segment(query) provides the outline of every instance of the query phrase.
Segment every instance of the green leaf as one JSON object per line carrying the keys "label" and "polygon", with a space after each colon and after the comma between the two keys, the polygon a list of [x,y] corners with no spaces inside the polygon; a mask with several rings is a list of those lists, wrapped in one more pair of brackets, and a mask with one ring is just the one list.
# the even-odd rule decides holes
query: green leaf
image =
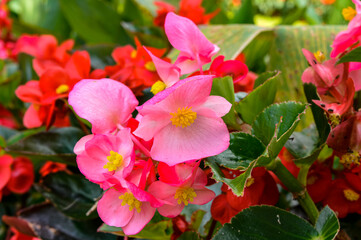
{"label": "green leaf", "polygon": [[256,10],[252,3],[252,0],[243,0],[241,6],[235,15],[236,16],[232,19],[231,23],[245,23],[252,24],[254,23],[253,18]]}
{"label": "green leaf", "polygon": [[[279,74],[279,72],[272,72],[275,74],[270,76],[266,81],[251,92],[241,101],[235,104],[235,109],[241,116],[243,121],[249,124],[252,124],[256,117],[261,111],[274,102],[275,97],[279,80],[277,77]],[[270,75],[263,75],[262,78]],[[259,82],[263,80],[261,79]]]}
{"label": "green leaf", "polygon": [[[161,240],[166,239],[170,239],[171,236],[173,232],[172,225],[172,221],[170,220],[163,220],[155,223],[149,222],[138,234],[129,236],[130,237],[140,239]],[[102,232],[109,233],[120,236],[125,236],[125,235],[121,228],[117,227],[114,227],[104,224],[98,229],[98,232]]]}
{"label": "green leaf", "polygon": [[232,106],[229,112],[224,116],[222,118],[226,124],[234,128],[235,129],[240,130],[239,124],[237,120],[237,115],[234,108],[233,104],[234,104],[235,100],[234,89],[233,81],[232,77],[228,76],[227,76],[223,78],[214,78],[212,86],[211,95],[215,95],[223,97],[229,102],[232,104]]}
{"label": "green leaf", "polygon": [[280,73],[280,72],[276,70],[277,71],[271,71],[265,72],[259,75],[255,81],[253,89],[255,89],[259,86],[266,82],[268,80],[274,77]]}
{"label": "green leaf", "polygon": [[70,175],[64,172],[57,172],[59,173],[51,174],[47,175],[37,186],[36,184],[36,189],[41,192],[43,196],[52,202],[56,208],[66,215],[74,219],[82,219],[80,220],[96,218],[98,216],[95,210],[88,217],[86,214],[92,207],[95,203],[95,201],[103,192],[101,188],[96,184],[91,182],[86,179],[81,175]]}
{"label": "green leaf", "polygon": [[220,154],[209,158],[219,165],[231,169],[236,169],[247,168],[253,160],[257,159],[264,151],[265,147],[258,139],[251,135],[241,132],[234,132],[230,134],[230,144],[228,149]]}
{"label": "green leaf", "polygon": [[301,115],[305,114],[306,105],[304,104],[293,102],[286,102],[278,104],[274,104],[268,107],[261,113],[257,117],[252,126],[253,126],[252,132],[261,142],[267,146],[267,150],[269,158],[266,162],[258,162],[258,164],[263,165],[268,164],[272,160],[277,157],[280,151],[295,129],[297,125],[300,120]]}
{"label": "green leaf", "polygon": [[338,63],[353,62],[361,62],[361,47],[358,47],[354,49],[342,57],[338,62]]}
{"label": "green leaf", "polygon": [[267,240],[291,240],[324,240],[333,239],[338,231],[337,220],[332,212],[328,212],[328,210],[323,214],[322,219],[319,219],[319,226],[314,227],[303,219],[293,214],[281,209],[271,206],[254,206],[244,210],[234,217],[231,222],[224,225],[216,234],[213,239],[216,240],[231,239],[254,240],[258,239]]}
{"label": "green leaf", "polygon": [[42,132],[32,135],[21,140],[13,144],[6,147],[5,150],[8,153],[15,156],[19,155],[26,156],[32,159],[36,160],[40,160],[60,162],[72,165],[76,165],[75,160],[76,156],[73,152],[73,149],[77,141],[84,135],[81,130],[73,127],[68,127],[66,128],[54,128],[47,132]]}
{"label": "green leaf", "polygon": [[311,165],[318,157],[320,153],[324,147],[327,139],[330,132],[330,127],[327,119],[324,113],[324,111],[315,104],[314,104],[312,100],[317,100],[319,99],[316,88],[313,84],[304,84],[304,91],[308,102],[311,104],[311,108],[316,126],[316,129],[312,127],[305,129],[301,132],[294,133],[286,144],[286,148],[290,151],[292,155],[297,158],[293,161],[298,165],[304,164],[307,165]]}
{"label": "green leaf", "polygon": [[122,19],[120,15],[110,6],[105,1],[95,0],[60,0],[60,5],[64,15],[69,22],[74,31],[78,33],[81,37],[89,43],[117,43],[123,45],[128,44],[132,42],[130,38],[120,24]]}
{"label": "green leaf", "polygon": [[15,135],[17,135],[19,132],[16,130],[2,126],[0,126],[0,136],[2,136],[4,140],[8,140]]}
{"label": "green leaf", "polygon": [[[68,218],[49,203],[42,203],[44,204],[34,205],[20,211],[17,217],[11,217],[17,219],[20,221],[25,222],[28,226],[35,234],[39,238],[46,240],[85,240],[83,239],[92,240],[116,240],[116,236],[110,234],[102,233],[96,231],[99,225],[98,219],[85,221],[76,221]],[[15,221],[5,222],[11,226],[12,226]]]}
{"label": "green leaf", "polygon": [[318,233],[323,237],[319,239],[326,240],[333,240],[340,228],[339,222],[337,217],[335,213],[327,206],[320,212],[320,214],[316,222],[315,227],[318,232]]}
{"label": "green leaf", "polygon": [[180,236],[176,239],[181,240],[195,240],[202,239],[197,232],[191,231],[187,231],[185,232]]}

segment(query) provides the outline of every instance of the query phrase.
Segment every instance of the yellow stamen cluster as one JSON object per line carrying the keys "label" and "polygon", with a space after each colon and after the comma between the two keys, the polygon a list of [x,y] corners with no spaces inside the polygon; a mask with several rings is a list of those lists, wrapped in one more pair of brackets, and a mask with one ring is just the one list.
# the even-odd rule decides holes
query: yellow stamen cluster
{"label": "yellow stamen cluster", "polygon": [[354,152],[347,153],[342,156],[340,160],[340,163],[344,165],[345,167],[350,168],[352,164],[359,165],[360,165],[360,154],[356,151],[352,151]]}
{"label": "yellow stamen cluster", "polygon": [[131,211],[135,208],[138,213],[142,212],[141,211],[141,208],[142,202],[136,199],[132,193],[129,193],[127,192],[120,196],[119,195],[119,199],[123,200],[122,201],[121,205],[124,206],[127,204],[128,206],[129,204],[129,211]]}
{"label": "yellow stamen cluster", "polygon": [[318,179],[319,178],[315,175],[311,175],[311,176],[307,178],[307,185],[311,185],[315,183]]}
{"label": "yellow stamen cluster", "polygon": [[320,51],[318,49],[318,51],[314,53],[314,56],[319,63],[322,63],[326,58],[324,54]]}
{"label": "yellow stamen cluster", "polygon": [[114,171],[118,169],[118,168],[122,166],[123,162],[123,156],[116,152],[112,151],[110,151],[110,155],[108,156],[107,157],[108,162],[103,167],[104,169],[108,169],[108,171]]}
{"label": "yellow stamen cluster", "polygon": [[172,124],[178,127],[182,126],[181,127],[183,128],[192,125],[197,117],[197,113],[191,110],[193,108],[191,107],[182,107],[184,108],[179,108],[178,107],[177,112],[171,113],[169,114],[173,117],[169,120],[171,120]]}
{"label": "yellow stamen cluster", "polygon": [[155,95],[156,94],[162,91],[166,88],[166,84],[162,81],[159,80],[153,84],[150,91]]}
{"label": "yellow stamen cluster", "polygon": [[250,187],[255,181],[255,179],[251,177],[247,179],[246,183],[246,187]]}
{"label": "yellow stamen cluster", "polygon": [[175,199],[179,199],[177,201],[178,204],[182,204],[182,202],[186,205],[190,204],[189,203],[189,202],[193,202],[194,199],[197,195],[194,190],[193,188],[189,187],[187,188],[181,188],[177,189],[176,193],[174,197]]}
{"label": "yellow stamen cluster", "polygon": [[342,14],[344,18],[346,21],[350,21],[355,17],[357,13],[356,10],[349,6],[350,7],[345,8],[342,10]]}
{"label": "yellow stamen cluster", "polygon": [[154,63],[151,61],[147,61],[149,62],[146,62],[144,66],[145,66],[146,69],[152,72],[155,72],[156,70]]}
{"label": "yellow stamen cluster", "polygon": [[131,57],[132,59],[136,58],[137,54],[137,51],[135,50],[134,49],[131,53]]}
{"label": "yellow stamen cluster", "polygon": [[65,93],[69,91],[69,86],[65,84],[61,84],[60,86],[56,88],[56,92],[57,94],[61,94]]}
{"label": "yellow stamen cluster", "polygon": [[330,114],[328,115],[328,119],[330,123],[330,124],[332,127],[333,128],[340,124],[341,120],[341,116],[339,114],[333,113],[335,114]]}
{"label": "yellow stamen cluster", "polygon": [[344,190],[343,191],[344,195],[347,200],[352,201],[357,201],[359,199],[360,195],[351,189],[346,189]]}

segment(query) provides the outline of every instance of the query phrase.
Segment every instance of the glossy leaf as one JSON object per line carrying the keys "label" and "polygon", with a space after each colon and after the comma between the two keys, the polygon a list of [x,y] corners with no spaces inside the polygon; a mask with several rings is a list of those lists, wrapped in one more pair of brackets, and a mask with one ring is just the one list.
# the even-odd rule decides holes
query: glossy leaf
{"label": "glossy leaf", "polygon": [[[264,83],[260,85],[246,96],[243,100],[235,104],[235,109],[240,115],[243,121],[249,124],[253,123],[257,115],[265,108],[273,103],[276,95],[277,88],[279,84],[279,80],[277,77],[279,74],[279,72],[273,72],[274,74],[269,77]],[[259,82],[263,80],[261,79]],[[265,75],[268,76],[270,75]]]}
{"label": "glossy leaf", "polygon": [[[74,221],[65,216],[49,203],[45,203],[43,204],[35,205],[19,212],[17,218],[22,221],[28,224],[28,226],[35,234],[39,238],[46,240],[85,240],[83,239],[92,240],[116,240],[116,237],[113,235],[102,233],[97,232],[96,230],[100,223],[96,220],[92,221]],[[14,227],[17,226],[8,221],[7,223]]]}
{"label": "glossy leaf", "polygon": [[258,115],[252,126],[253,126],[252,132],[263,144],[267,145],[268,156],[269,156],[268,162],[260,162],[257,164],[266,164],[277,156],[280,151],[284,145],[295,129],[301,117],[304,113],[306,108],[305,104],[298,103],[294,102],[286,102],[278,104],[274,104],[265,109],[263,112]]}
{"label": "glossy leaf", "polygon": [[74,31],[78,33],[81,37],[89,43],[116,43],[124,45],[131,43],[131,40],[120,24],[122,19],[120,15],[109,5],[105,1],[95,0],[60,0],[60,5],[64,15],[69,22]]}
{"label": "glossy leaf", "polygon": [[87,217],[87,212],[92,208],[95,203],[95,200],[100,197],[103,191],[101,189],[97,184],[91,182],[86,179],[81,175],[70,175],[64,172],[57,172],[59,173],[50,174],[45,177],[37,186],[38,191],[40,191],[44,197],[51,201],[57,209],[66,215],[74,219],[90,219],[98,217],[96,211],[94,211]]}
{"label": "glossy leaf", "polygon": [[338,63],[353,62],[361,62],[361,47],[358,47],[354,49],[348,53],[343,56],[338,62]]}
{"label": "glossy leaf", "polygon": [[76,165],[75,160],[76,156],[73,152],[73,149],[77,141],[84,135],[81,130],[73,127],[66,128],[56,128],[52,129],[47,132],[42,132],[32,135],[21,140],[13,144],[6,147],[5,150],[8,153],[15,156],[19,155],[26,156],[32,159],[36,160],[40,160],[60,162],[69,164]]}
{"label": "glossy leaf", "polygon": [[213,239],[215,240],[230,239],[255,240],[255,239],[272,240],[286,240],[290,239],[295,240],[314,240],[318,239],[326,240],[334,238],[338,231],[338,222],[333,212],[326,209],[324,213],[321,212],[321,216],[316,224],[316,228],[303,219],[289,212],[272,206],[254,206],[244,210],[234,217],[231,222],[224,225],[216,234]]}
{"label": "glossy leaf", "polygon": [[221,166],[232,169],[238,169],[247,168],[252,161],[256,159],[264,152],[265,148],[264,144],[261,143],[258,139],[251,135],[241,132],[235,132],[230,134],[230,144],[228,149],[220,154],[207,159],[212,159],[216,163]]}

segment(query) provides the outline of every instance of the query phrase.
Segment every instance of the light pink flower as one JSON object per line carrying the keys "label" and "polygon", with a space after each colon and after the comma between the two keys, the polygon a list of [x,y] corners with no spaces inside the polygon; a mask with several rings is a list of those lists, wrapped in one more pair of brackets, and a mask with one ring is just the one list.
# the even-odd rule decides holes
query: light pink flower
{"label": "light pink flower", "polygon": [[[148,179],[151,167],[151,159],[144,167],[143,169],[135,169],[127,179],[127,181],[119,182],[112,188],[107,191],[98,203],[97,208],[99,216],[105,223],[111,226],[121,227],[126,235],[134,235],[141,231],[144,227],[152,218],[155,212],[156,208],[163,204],[154,197],[154,196],[144,190]],[[113,179],[115,183],[118,180]]]}
{"label": "light pink flower", "polygon": [[161,92],[156,95],[142,106],[137,108],[142,117],[138,128],[134,131],[134,135],[142,138],[147,141],[155,138],[150,153],[153,159],[166,163],[171,166],[183,162],[215,155],[220,153],[228,148],[229,144],[229,133],[227,127],[221,117],[228,113],[231,107],[230,103],[222,97],[218,96],[209,96],[211,91],[212,83],[212,76],[206,76],[200,75],[181,80],[171,87]]}
{"label": "light pink flower", "polygon": [[198,69],[201,69],[204,64],[211,62],[211,57],[215,55],[219,51],[219,47],[211,43],[198,28],[192,21],[187,18],[179,16],[171,12],[166,15],[166,18],[164,28],[169,41],[174,48],[175,48],[181,51],[175,64],[180,68],[183,74],[187,74],[193,72]]}
{"label": "light pink flower", "polygon": [[87,79],[77,83],[69,95],[69,103],[77,114],[81,117],[89,121],[92,125],[92,131],[94,134],[105,133],[109,133],[125,126],[135,108],[138,104],[138,101],[130,89],[125,85],[117,81],[110,79],[95,80]]}
{"label": "light pink flower", "polygon": [[175,217],[181,213],[185,205],[194,204],[202,205],[207,203],[215,197],[215,193],[205,187],[207,180],[207,175],[197,166],[192,166],[184,164],[180,164],[170,167],[165,164],[160,163],[158,166],[158,170],[161,178],[168,180],[173,178],[178,180],[178,182],[173,181],[169,182],[157,181],[152,183],[148,189],[148,192],[152,194],[157,198],[167,203],[158,208],[158,212],[165,217]]}
{"label": "light pink flower", "polygon": [[[179,81],[181,72],[181,70],[175,65],[165,61],[157,57],[144,47],[144,48],[148,53],[152,59],[158,74],[161,80],[159,83],[159,81],[157,82],[153,85],[151,90],[154,94],[155,94],[165,89],[170,87]],[[152,91],[154,89],[156,91]],[[156,87],[157,89],[153,88]]]}
{"label": "light pink flower", "polygon": [[[79,141],[85,142],[84,148],[77,157],[77,162],[79,170],[91,181],[97,183],[102,184],[108,179],[110,175],[120,180],[122,180],[129,175],[132,170],[134,163],[133,144],[130,133],[130,129],[123,129],[115,135],[108,134],[106,135],[101,134],[93,135],[88,135],[89,137]],[[106,183],[103,187],[109,186]]]}

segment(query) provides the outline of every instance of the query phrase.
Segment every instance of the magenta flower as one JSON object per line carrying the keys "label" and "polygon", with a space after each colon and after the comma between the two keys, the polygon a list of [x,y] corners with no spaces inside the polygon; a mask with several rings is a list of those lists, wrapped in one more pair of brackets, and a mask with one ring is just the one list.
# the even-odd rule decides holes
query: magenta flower
{"label": "magenta flower", "polygon": [[171,87],[154,96],[153,98],[137,109],[142,117],[138,128],[134,131],[134,135],[142,138],[147,141],[154,139],[153,145],[150,152],[152,159],[164,162],[171,166],[183,162],[215,155],[220,153],[228,148],[229,144],[229,133],[227,127],[221,117],[228,113],[231,107],[230,103],[222,97],[218,96],[209,96],[211,91],[212,83],[212,76],[206,76],[200,75],[181,80]]}
{"label": "magenta flower", "polygon": [[[115,135],[105,135],[101,134],[93,135],[89,140],[89,137],[84,145],[84,149],[77,157],[77,162],[79,170],[91,181],[97,183],[102,184],[107,181],[110,175],[120,180],[121,180],[128,176],[132,170],[134,163],[133,148],[133,144],[130,133],[130,129],[124,129]],[[108,185],[107,183],[103,187]]]}
{"label": "magenta flower", "polygon": [[130,89],[125,85],[117,81],[110,79],[104,79],[96,80],[86,79],[77,83],[69,95],[69,103],[77,114],[81,117],[89,121],[92,125],[92,132],[95,134],[112,132],[125,126],[135,108],[138,104],[138,101]]}
{"label": "magenta flower", "polygon": [[[134,235],[141,231],[144,227],[152,218],[155,212],[156,208],[163,204],[154,197],[154,196],[144,190],[145,188],[151,167],[151,161],[149,161],[144,168],[133,171],[126,181],[116,184],[114,188],[110,188],[99,201],[97,207],[99,217],[107,224],[111,226],[121,227],[126,235]],[[113,178],[114,183],[118,181]]]}
{"label": "magenta flower", "polygon": [[193,72],[198,69],[201,69],[204,64],[211,62],[211,57],[215,55],[219,51],[219,47],[211,43],[198,28],[192,21],[187,18],[179,16],[171,12],[167,14],[164,27],[168,39],[172,46],[180,51],[178,58],[175,63],[181,70],[182,74],[187,74]]}
{"label": "magenta flower", "polygon": [[[197,163],[195,167],[184,164],[180,164],[170,167],[165,164],[160,163],[158,166],[158,170],[160,175],[160,181],[153,182],[148,189],[149,193],[153,194],[157,198],[164,201],[166,203],[158,208],[159,213],[164,216],[173,218],[180,214],[184,207],[190,203],[195,204],[202,205],[207,203],[215,197],[215,193],[205,187],[207,180],[206,174],[199,168]],[[173,179],[178,179],[178,181],[171,180],[171,182],[163,182],[162,178],[166,180]]]}

